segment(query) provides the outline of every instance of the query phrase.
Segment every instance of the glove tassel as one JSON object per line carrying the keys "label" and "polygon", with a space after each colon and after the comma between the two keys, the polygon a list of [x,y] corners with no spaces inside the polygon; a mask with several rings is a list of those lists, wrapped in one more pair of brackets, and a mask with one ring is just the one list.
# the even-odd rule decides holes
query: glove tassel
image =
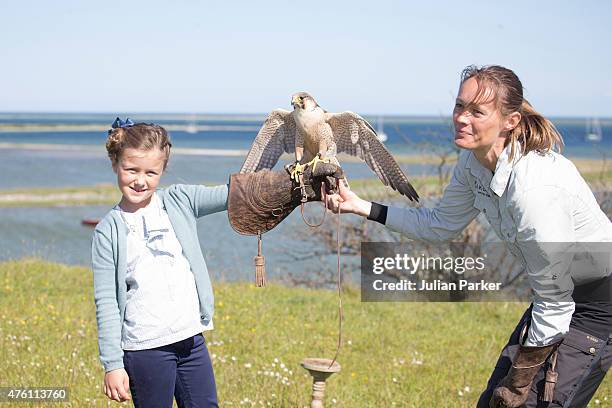
{"label": "glove tassel", "polygon": [[262,234],[258,233],[258,254],[254,258],[255,269],[256,281],[256,287],[264,287],[266,283],[265,272],[265,259],[262,253],[262,240],[261,235]]}
{"label": "glove tassel", "polygon": [[542,399],[543,402],[552,402],[555,388],[558,378],[558,374],[555,370],[556,366],[557,354],[557,350],[555,350],[552,355],[550,361],[551,363],[549,367],[546,372],[545,378],[545,382]]}

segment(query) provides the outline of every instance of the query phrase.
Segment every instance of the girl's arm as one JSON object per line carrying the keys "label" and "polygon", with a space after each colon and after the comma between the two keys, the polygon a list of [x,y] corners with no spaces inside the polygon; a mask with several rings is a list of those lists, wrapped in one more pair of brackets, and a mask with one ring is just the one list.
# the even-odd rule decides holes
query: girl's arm
{"label": "girl's arm", "polygon": [[112,250],[112,243],[110,239],[110,231],[103,232],[104,226],[100,225],[94,232],[92,243],[92,264],[94,287],[94,296],[96,312],[100,358],[106,372],[123,367],[123,352],[121,348],[121,323],[116,291],[116,270]]}
{"label": "girl's arm", "polygon": [[192,210],[196,218],[222,211],[227,210],[228,185],[209,186],[199,185],[189,185],[177,184],[170,187],[169,193],[174,195],[180,201],[187,202],[189,206]]}

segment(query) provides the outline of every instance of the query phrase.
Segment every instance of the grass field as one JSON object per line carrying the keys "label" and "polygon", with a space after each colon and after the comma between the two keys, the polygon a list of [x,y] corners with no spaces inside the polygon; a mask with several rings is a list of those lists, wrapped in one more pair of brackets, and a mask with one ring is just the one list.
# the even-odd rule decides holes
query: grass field
{"label": "grass field", "polygon": [[[490,373],[500,349],[526,306],[518,303],[361,303],[358,290],[347,288],[344,295],[344,337],[339,360],[343,370],[329,379],[326,394],[326,407],[473,407]],[[256,288],[249,284],[215,283],[215,330],[206,336],[215,369],[220,403],[224,407],[303,407],[309,404],[310,378],[298,364],[305,357],[333,357],[337,339],[337,296],[334,291],[293,288],[271,285],[265,288]],[[0,263],[0,386],[68,386],[70,395],[68,403],[47,405],[77,407],[114,406],[119,404],[108,400],[101,393],[103,373],[98,357],[91,271],[85,268],[71,267],[34,260]],[[608,377],[601,386],[591,406],[612,406],[612,381]],[[14,403],[15,407],[42,406],[28,403]]]}

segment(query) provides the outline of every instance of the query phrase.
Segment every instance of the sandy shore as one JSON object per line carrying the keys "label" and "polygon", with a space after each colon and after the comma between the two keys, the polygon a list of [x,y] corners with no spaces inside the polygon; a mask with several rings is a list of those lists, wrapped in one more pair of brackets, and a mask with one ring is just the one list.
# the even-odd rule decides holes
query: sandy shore
{"label": "sandy shore", "polygon": [[[65,144],[24,143],[0,143],[0,149],[13,150],[32,150],[55,151],[91,152],[100,152],[101,154],[105,154],[105,149],[103,146],[91,145]],[[189,155],[212,156],[240,157],[245,156],[248,152],[247,150],[233,149],[211,149],[189,148],[172,148],[172,154]]]}
{"label": "sandy shore", "polygon": [[[98,152],[101,154],[106,155],[104,146],[92,145],[66,144],[23,143],[0,143],[0,150],[34,150],[45,151]],[[218,149],[196,148],[186,148],[172,147],[172,155],[214,156],[227,157],[246,157],[248,150],[236,149]],[[395,159],[402,164],[437,164],[439,161],[436,157],[427,155],[417,154],[413,155],[394,155]],[[361,162],[362,160],[356,157],[342,153],[338,155],[340,162]],[[294,158],[293,154],[286,153],[281,156],[280,160],[288,162],[292,162]],[[455,159],[451,158],[447,163],[453,163]]]}
{"label": "sandy shore", "polygon": [[[92,145],[68,144],[21,143],[0,143],[0,150],[30,150],[55,151],[88,152],[98,152],[101,154],[106,155],[104,146]],[[249,150],[237,149],[218,149],[196,148],[188,148],[172,147],[172,155],[214,156],[221,157],[245,157]],[[599,158],[569,157],[581,172],[591,173],[597,171],[609,171],[611,163],[604,162]],[[392,154],[399,164],[423,164],[436,165],[440,163],[440,159],[434,155],[420,154]],[[359,158],[342,153],[338,155],[339,162],[362,162]],[[281,156],[280,160],[288,162],[293,161],[293,154],[286,153]],[[451,157],[447,160],[447,164],[452,164],[456,161],[456,157]]]}

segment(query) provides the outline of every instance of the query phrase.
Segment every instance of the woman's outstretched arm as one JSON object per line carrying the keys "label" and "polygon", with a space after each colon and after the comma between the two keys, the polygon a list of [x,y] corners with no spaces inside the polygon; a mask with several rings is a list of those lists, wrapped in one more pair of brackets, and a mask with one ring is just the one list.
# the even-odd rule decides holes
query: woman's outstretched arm
{"label": "woman's outstretched arm", "polygon": [[381,223],[394,230],[412,239],[434,242],[450,241],[454,238],[478,215],[480,210],[474,207],[475,196],[467,181],[462,159],[455,168],[452,178],[437,206],[433,208],[406,208],[390,207],[364,200],[341,183],[339,194],[327,196],[327,207],[334,212],[353,213]]}

